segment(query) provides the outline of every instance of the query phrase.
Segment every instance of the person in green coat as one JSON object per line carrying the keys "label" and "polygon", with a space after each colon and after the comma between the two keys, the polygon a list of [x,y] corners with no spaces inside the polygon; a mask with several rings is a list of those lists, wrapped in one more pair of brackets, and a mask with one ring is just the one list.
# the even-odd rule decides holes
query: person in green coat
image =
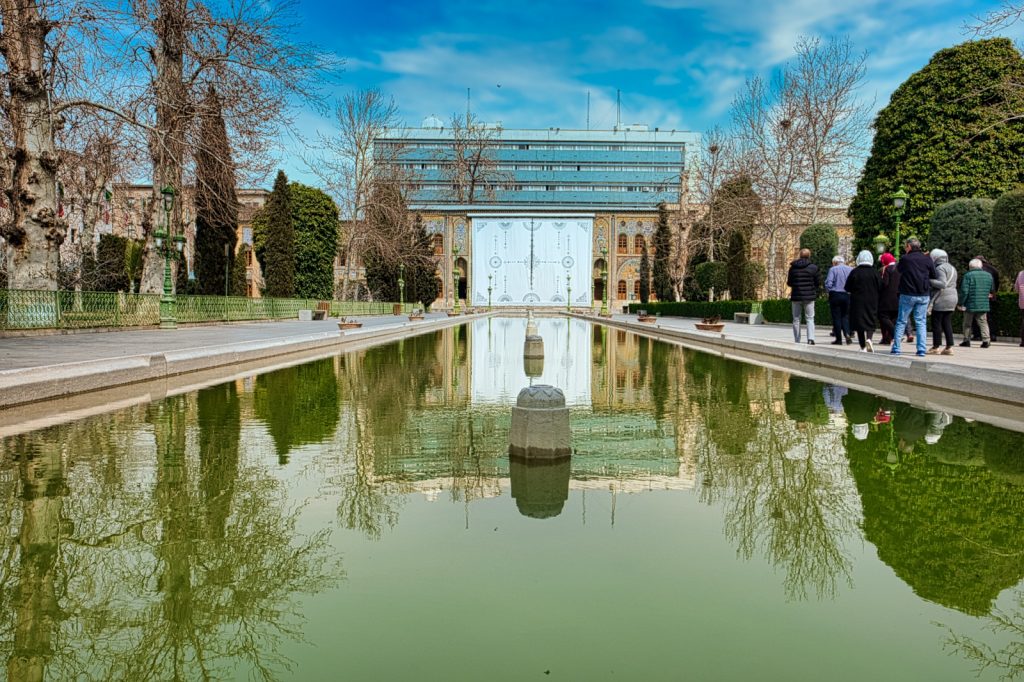
{"label": "person in green coat", "polygon": [[960,347],[970,347],[971,330],[973,321],[977,320],[982,340],[981,348],[988,348],[990,344],[990,336],[987,315],[990,308],[989,295],[994,292],[994,281],[991,275],[983,269],[983,262],[976,258],[970,261],[968,273],[963,277],[960,288],[960,309],[964,312],[963,316],[964,328],[964,339],[961,343]]}

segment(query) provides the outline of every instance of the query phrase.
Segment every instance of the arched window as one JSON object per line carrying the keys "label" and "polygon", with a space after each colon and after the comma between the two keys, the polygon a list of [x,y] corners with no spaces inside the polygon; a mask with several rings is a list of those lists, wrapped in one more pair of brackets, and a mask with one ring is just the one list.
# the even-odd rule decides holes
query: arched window
{"label": "arched window", "polygon": [[620,233],[618,236],[617,249],[617,253],[622,254],[628,254],[628,238],[626,234]]}
{"label": "arched window", "polygon": [[617,287],[617,298],[620,300],[625,300],[627,295],[627,285],[625,280],[619,280]]}
{"label": "arched window", "polygon": [[645,237],[641,234],[637,234],[634,239],[634,248],[636,254],[641,254],[645,246]]}
{"label": "arched window", "polygon": [[634,281],[633,289],[633,293],[634,299],[639,300],[640,296],[640,279]]}
{"label": "arched window", "polygon": [[432,238],[433,245],[434,255],[443,255],[444,251],[444,242],[442,234],[435,234]]}

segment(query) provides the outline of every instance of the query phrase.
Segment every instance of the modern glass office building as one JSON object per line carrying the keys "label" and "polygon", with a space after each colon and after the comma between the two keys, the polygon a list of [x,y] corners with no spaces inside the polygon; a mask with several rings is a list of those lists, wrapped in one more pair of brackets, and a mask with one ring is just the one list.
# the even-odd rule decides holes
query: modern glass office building
{"label": "modern glass office building", "polygon": [[[563,209],[608,210],[612,209],[653,210],[659,203],[677,201],[680,175],[699,146],[699,135],[688,131],[652,129],[645,125],[632,125],[612,130],[574,130],[555,128],[544,130],[520,130],[491,127],[488,132],[490,157],[495,164],[488,178],[495,185],[477,192],[472,202],[474,206],[527,206],[542,209]],[[414,179],[415,187],[411,200],[412,209],[450,209],[459,204],[445,169],[453,156],[453,133],[438,118],[426,119],[422,128],[404,129],[395,135],[378,139],[376,145],[401,145],[403,163]]]}

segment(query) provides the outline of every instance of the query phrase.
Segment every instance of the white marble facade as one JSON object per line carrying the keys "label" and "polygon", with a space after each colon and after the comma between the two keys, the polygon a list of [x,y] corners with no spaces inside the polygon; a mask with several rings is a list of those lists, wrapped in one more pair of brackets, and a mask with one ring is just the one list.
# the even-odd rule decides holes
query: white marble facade
{"label": "white marble facade", "polygon": [[483,306],[488,304],[488,285],[492,286],[491,301],[492,306],[566,306],[571,295],[571,306],[587,307],[591,305],[592,250],[593,218],[587,217],[509,217],[472,218],[472,305]]}

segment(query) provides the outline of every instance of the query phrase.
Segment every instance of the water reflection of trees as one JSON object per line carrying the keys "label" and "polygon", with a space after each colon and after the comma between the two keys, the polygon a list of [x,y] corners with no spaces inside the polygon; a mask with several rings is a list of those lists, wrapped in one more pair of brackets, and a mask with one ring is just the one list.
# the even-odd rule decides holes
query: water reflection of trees
{"label": "water reflection of trees", "polygon": [[298,509],[288,507],[283,485],[240,462],[240,400],[233,383],[135,409],[29,434],[0,442],[4,474],[2,518],[17,540],[4,548],[0,600],[0,643],[6,656],[8,679],[181,679],[230,677],[248,667],[252,676],[270,680],[289,664],[281,653],[285,640],[302,638],[298,596],[316,592],[340,577],[340,568],[328,557],[325,532],[306,537],[298,528]]}
{"label": "water reflection of trees", "polygon": [[844,540],[855,532],[856,502],[846,480],[841,435],[827,424],[827,412],[818,411],[818,400],[824,408],[820,385],[790,376],[789,392],[784,394],[785,375],[700,353],[689,353],[686,358],[688,377],[687,393],[697,407],[703,428],[697,437],[697,460],[701,500],[725,505],[725,536],[736,545],[738,556],[748,559],[759,553],[772,564],[784,570],[783,588],[790,599],[834,597],[841,582],[850,583],[851,561],[843,547]]}
{"label": "water reflection of trees", "polygon": [[340,406],[337,380],[332,357],[260,375],[256,379],[255,386],[254,409],[256,416],[266,423],[281,464],[287,463],[290,451],[302,445],[322,442],[333,434],[337,424]]}
{"label": "water reflection of trees", "polygon": [[[865,538],[876,546],[879,557],[922,598],[977,616],[988,614],[996,597],[1005,589],[1019,583],[1024,575],[1024,492],[1013,480],[1024,468],[1024,435],[958,419],[945,428],[937,443],[925,444],[929,415],[923,411],[903,404],[886,404],[876,398],[873,403],[888,410],[883,420],[874,421],[862,439],[847,437],[847,449],[851,471],[863,504]],[[995,466],[984,466],[990,459]]]}
{"label": "water reflection of trees", "polygon": [[947,627],[946,647],[974,664],[976,672],[979,676],[986,670],[991,669],[998,672],[1003,679],[1016,679],[1024,674],[1024,590],[1014,590],[1012,610],[994,609],[986,619],[984,628],[995,637],[1003,640],[1001,644],[992,645],[976,637],[959,634]]}

